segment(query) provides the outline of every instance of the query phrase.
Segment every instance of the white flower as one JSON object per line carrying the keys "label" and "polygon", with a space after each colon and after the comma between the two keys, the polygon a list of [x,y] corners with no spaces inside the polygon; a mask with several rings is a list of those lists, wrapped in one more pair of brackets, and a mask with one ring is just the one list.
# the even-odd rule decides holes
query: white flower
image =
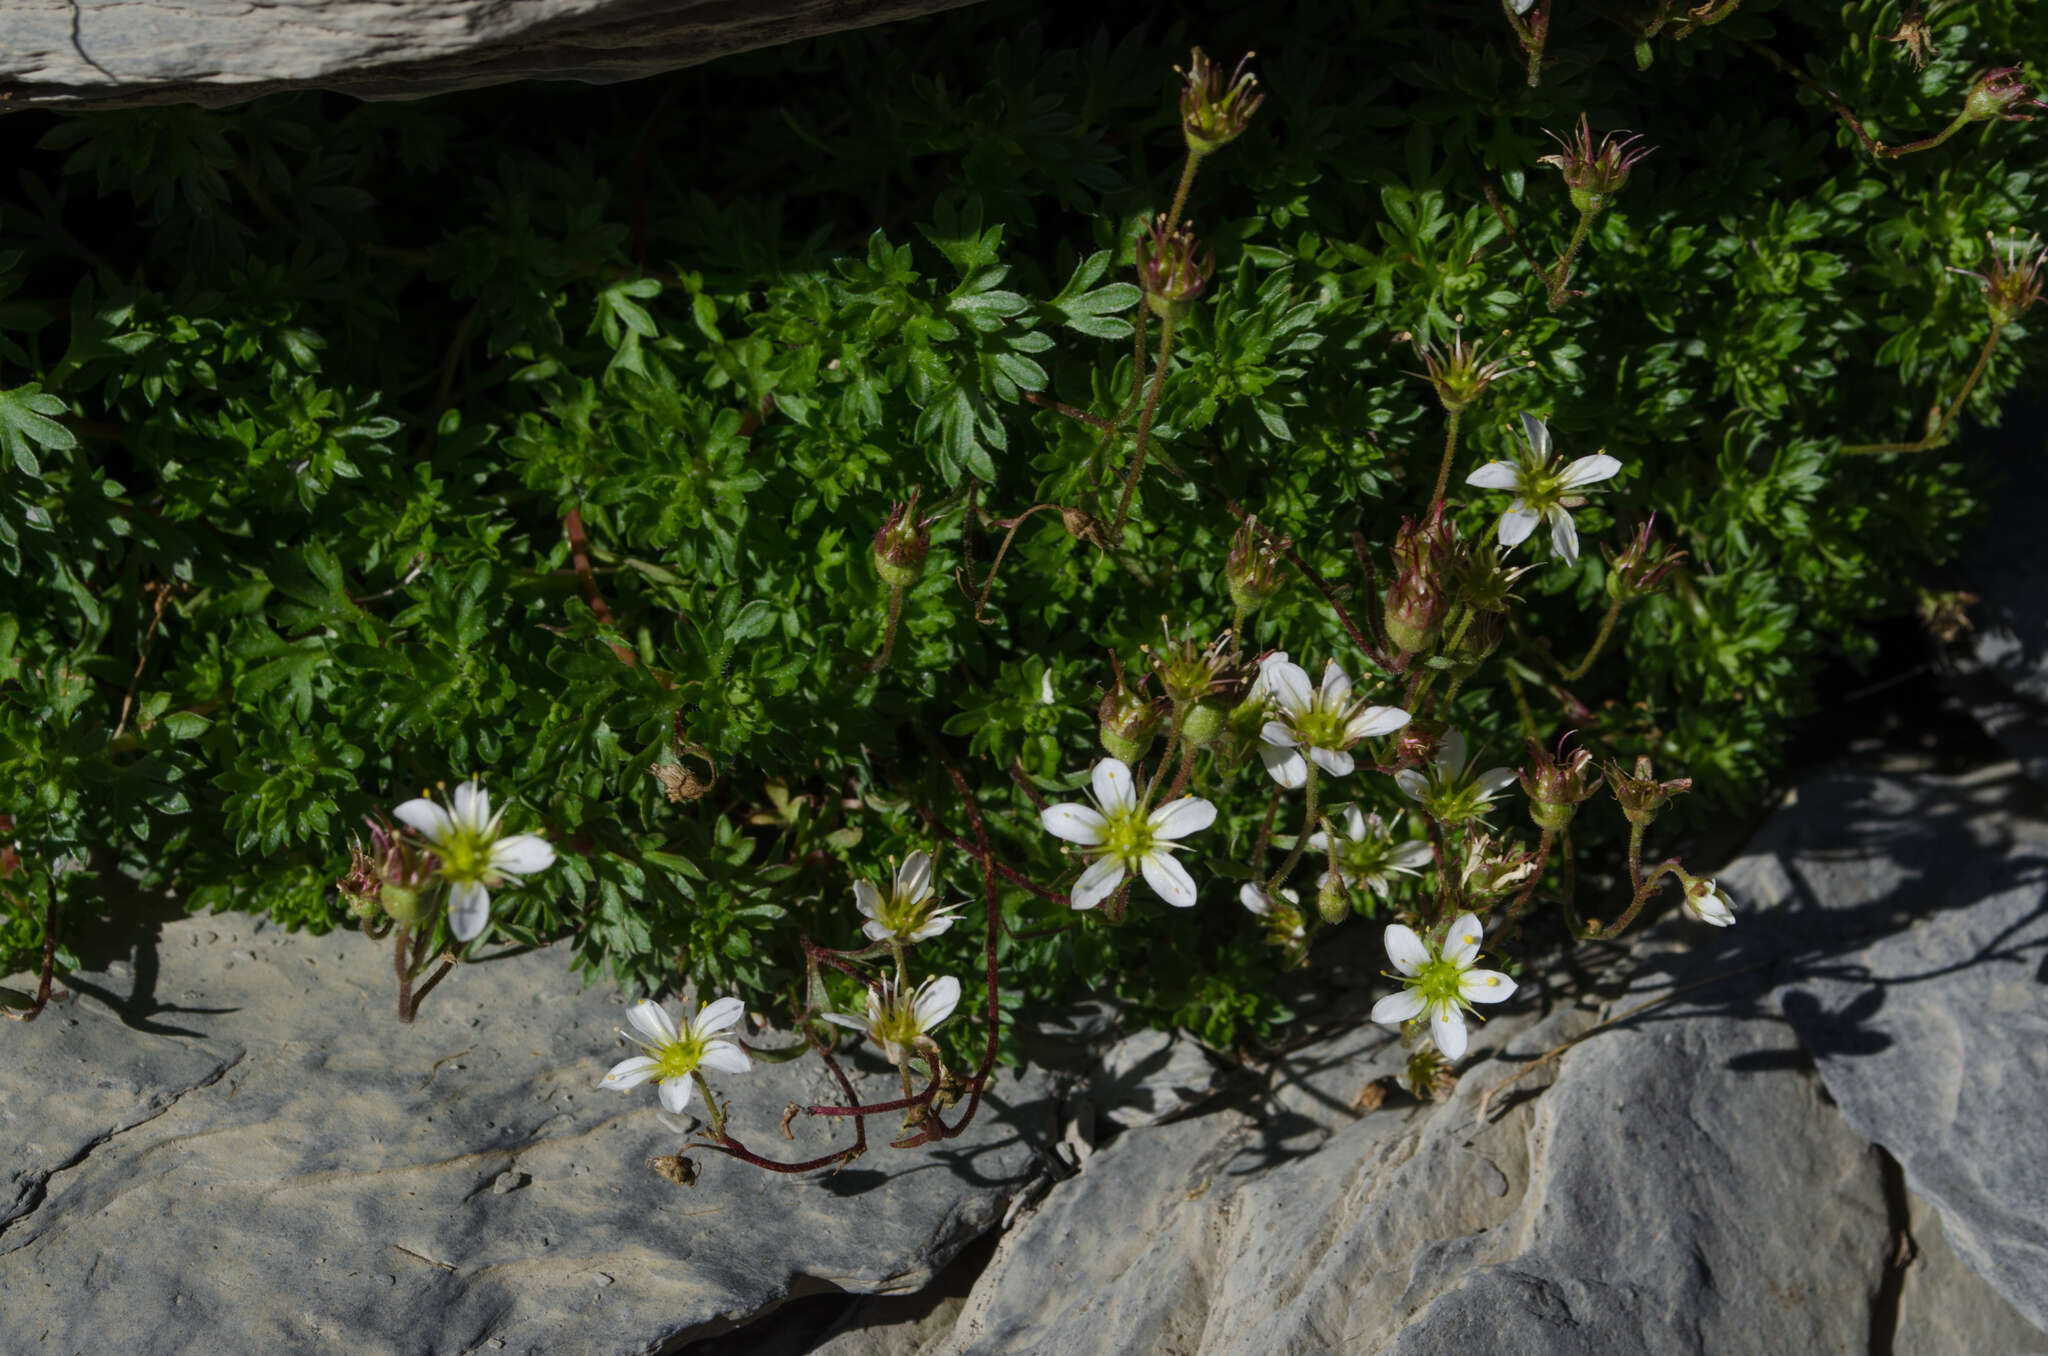
{"label": "white flower", "polygon": [[1553,548],[1568,565],[1576,562],[1579,541],[1569,510],[1585,503],[1584,498],[1571,492],[1613,477],[1622,467],[1621,461],[1602,452],[1563,464],[1552,456],[1552,440],[1543,421],[1525,412],[1521,417],[1529,452],[1515,462],[1491,461],[1472,472],[1465,483],[1476,487],[1510,490],[1517,494],[1498,522],[1498,540],[1503,547],[1512,547],[1529,538],[1540,521],[1549,521]]}
{"label": "white flower", "polygon": [[1368,705],[1353,698],[1351,681],[1335,661],[1328,662],[1319,689],[1311,689],[1306,672],[1283,657],[1263,663],[1258,681],[1268,685],[1276,716],[1262,727],[1260,755],[1268,771],[1281,786],[1292,789],[1306,785],[1308,759],[1332,776],[1345,776],[1354,770],[1355,760],[1347,750],[1358,741],[1394,732],[1408,723],[1410,714],[1398,708]]}
{"label": "white flower", "polygon": [[[1435,859],[1429,843],[1413,840],[1397,845],[1376,812],[1366,816],[1354,805],[1347,808],[1344,833],[1333,842],[1328,834],[1319,830],[1307,840],[1307,850],[1329,854],[1335,873],[1351,888],[1368,888],[1383,898],[1388,895],[1390,874],[1416,874]],[[1328,870],[1319,878],[1319,884],[1328,884],[1334,873]]]}
{"label": "white flower", "polygon": [[962,991],[959,981],[952,976],[929,977],[910,995],[899,994],[894,978],[885,976],[878,986],[868,989],[865,1015],[823,1013],[827,1022],[865,1032],[881,1046],[892,1063],[901,1064],[909,1048],[949,1018],[956,1008]]}
{"label": "white flower", "polygon": [[961,916],[958,907],[934,911],[932,903],[933,893],[931,859],[927,853],[920,851],[912,853],[895,871],[892,889],[886,896],[865,881],[856,882],[854,888],[857,907],[868,920],[862,930],[873,942],[893,937],[904,943],[919,942],[946,932]]}
{"label": "white flower", "polygon": [[717,999],[678,1026],[655,1000],[644,1000],[630,1008],[627,1018],[640,1034],[620,1030],[645,1051],[612,1067],[598,1086],[625,1092],[651,1079],[657,1080],[660,1104],[668,1113],[681,1114],[690,1102],[692,1075],[702,1067],[728,1073],[745,1073],[751,1069],[749,1057],[736,1041],[719,1035],[738,1025],[744,1017],[744,1007],[740,999],[729,997]]}
{"label": "white flower", "polygon": [[1095,766],[1092,777],[1093,791],[1100,810],[1076,803],[1054,804],[1042,812],[1041,822],[1049,833],[1081,846],[1094,860],[1075,882],[1070,895],[1073,909],[1092,909],[1111,895],[1129,872],[1141,872],[1153,891],[1170,905],[1187,908],[1196,902],[1197,890],[1192,877],[1171,854],[1183,846],[1178,840],[1208,827],[1217,816],[1214,806],[1204,799],[1183,796],[1146,814],[1139,802],[1130,768],[1120,760],[1108,757]]}
{"label": "white flower", "polygon": [[1515,993],[1516,981],[1499,971],[1471,968],[1478,954],[1482,930],[1476,915],[1467,912],[1453,921],[1444,945],[1433,948],[1409,927],[1395,923],[1385,929],[1385,944],[1389,957],[1403,979],[1404,989],[1377,1001],[1370,1015],[1373,1022],[1396,1026],[1419,1017],[1428,1017],[1430,1036],[1440,1052],[1449,1060],[1461,1059],[1467,1048],[1468,1036],[1462,1013],[1474,1003],[1499,1003]]}
{"label": "white flower", "polygon": [[428,840],[440,861],[440,873],[450,884],[448,903],[451,931],[457,940],[466,942],[478,937],[489,923],[490,889],[519,885],[523,876],[546,869],[555,861],[554,849],[541,837],[530,834],[500,836],[499,823],[503,813],[492,815],[488,795],[480,783],[466,780],[455,788],[450,809],[426,798],[414,798],[394,807],[393,815]]}
{"label": "white flower", "polygon": [[1447,732],[1428,770],[1405,769],[1395,774],[1396,783],[1405,794],[1422,804],[1442,824],[1457,824],[1484,817],[1489,811],[1488,803],[1519,778],[1515,769],[1498,766],[1478,774],[1467,760],[1467,745],[1464,736],[1456,730]]}
{"label": "white flower", "polygon": [[1299,897],[1296,891],[1283,887],[1279,892],[1280,899],[1276,901],[1255,882],[1246,882],[1240,888],[1240,902],[1254,915],[1260,918],[1266,925],[1267,940],[1274,945],[1298,945],[1306,940],[1305,917],[1299,907]]}
{"label": "white flower", "polygon": [[1527,880],[1539,868],[1535,856],[1503,841],[1497,843],[1490,833],[1474,833],[1467,841],[1461,869],[1460,878],[1470,897],[1483,900],[1504,893]]}
{"label": "white flower", "polygon": [[1681,906],[1684,913],[1698,921],[1720,927],[1730,926],[1736,921],[1730,897],[1713,880],[1694,877],[1686,881]]}

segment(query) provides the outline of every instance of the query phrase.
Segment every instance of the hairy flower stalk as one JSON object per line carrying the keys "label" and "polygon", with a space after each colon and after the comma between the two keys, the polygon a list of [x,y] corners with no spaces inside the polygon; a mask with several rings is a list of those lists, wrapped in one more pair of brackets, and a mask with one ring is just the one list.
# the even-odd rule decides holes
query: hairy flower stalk
{"label": "hairy flower stalk", "polygon": [[1463,1016],[1475,1003],[1492,1004],[1506,1001],[1516,991],[1516,981],[1496,970],[1475,968],[1483,931],[1476,915],[1467,912],[1454,919],[1443,940],[1431,944],[1406,925],[1392,924],[1385,929],[1385,947],[1404,988],[1376,1002],[1371,1014],[1373,1022],[1395,1026],[1426,1018],[1429,1037],[1447,1060],[1461,1059],[1468,1048],[1468,1034]]}
{"label": "hairy flower stalk", "polygon": [[1057,837],[1080,847],[1092,860],[1069,892],[1073,910],[1093,909],[1112,895],[1128,875],[1141,874],[1158,897],[1174,907],[1189,907],[1198,901],[1195,881],[1172,855],[1184,846],[1179,840],[1210,826],[1217,815],[1214,805],[1200,798],[1180,797],[1148,812],[1139,797],[1130,767],[1115,757],[1098,762],[1091,777],[1096,807],[1071,802],[1048,806],[1041,814],[1042,827]]}
{"label": "hairy flower stalk", "polygon": [[1503,358],[1480,363],[1479,356],[1483,341],[1465,344],[1461,330],[1455,330],[1453,344],[1443,353],[1433,345],[1421,349],[1427,375],[1448,417],[1445,445],[1437,478],[1429,502],[1433,509],[1443,501],[1455,452],[1462,415],[1499,377],[1512,370],[1513,364]]}
{"label": "hairy flower stalk", "polygon": [[1200,252],[1190,225],[1185,224],[1177,231],[1170,228],[1170,216],[1161,215],[1148,224],[1146,237],[1136,245],[1139,284],[1148,308],[1162,318],[1160,344],[1149,389],[1140,416],[1131,461],[1112,532],[1119,535],[1124,525],[1147,458],[1151,430],[1170,363],[1177,326],[1204,291],[1216,265],[1213,250]]}
{"label": "hairy flower stalk", "polygon": [[917,518],[918,487],[913,487],[908,502],[894,504],[872,541],[871,554],[877,574],[889,591],[882,645],[869,666],[871,672],[886,668],[892,652],[905,595],[921,579],[931,544],[930,529],[937,517]]}
{"label": "hairy flower stalk", "polygon": [[1579,217],[1571,242],[1551,274],[1545,277],[1551,311],[1557,309],[1564,301],[1574,262],[1596,217],[1603,212],[1626,184],[1634,167],[1658,148],[1633,146],[1641,134],[1626,136],[1619,132],[1608,133],[1595,147],[1586,115],[1582,114],[1574,139],[1568,142],[1548,132],[1560,145],[1560,153],[1539,158],[1539,162],[1556,167],[1562,174]]}
{"label": "hairy flower stalk", "polygon": [[1188,156],[1167,218],[1177,220],[1184,208],[1198,167],[1203,158],[1240,137],[1265,99],[1247,65],[1256,53],[1246,52],[1228,77],[1196,46],[1187,69],[1175,68],[1184,80],[1180,100],[1182,128]]}
{"label": "hairy flower stalk", "polygon": [[1561,456],[1554,456],[1551,436],[1543,420],[1525,412],[1520,416],[1527,449],[1513,462],[1491,461],[1471,473],[1466,483],[1479,488],[1511,490],[1516,496],[1497,524],[1499,544],[1512,548],[1528,538],[1540,522],[1549,522],[1553,549],[1568,566],[1576,562],[1580,542],[1570,512],[1587,501],[1575,491],[1614,477],[1623,463],[1602,452],[1565,463]]}

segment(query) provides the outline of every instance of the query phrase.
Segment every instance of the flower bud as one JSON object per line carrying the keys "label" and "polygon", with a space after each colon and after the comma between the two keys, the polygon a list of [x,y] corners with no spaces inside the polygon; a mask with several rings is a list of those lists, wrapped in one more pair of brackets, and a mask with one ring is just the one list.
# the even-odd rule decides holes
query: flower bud
{"label": "flower bud", "polygon": [[1150,309],[1164,320],[1179,320],[1187,315],[1213,275],[1216,261],[1213,249],[1197,257],[1198,246],[1189,223],[1174,232],[1162,213],[1147,224],[1146,237],[1137,243],[1137,266],[1141,290]]}
{"label": "flower bud", "polygon": [[1352,910],[1342,881],[1336,874],[1332,873],[1325,876],[1319,885],[1316,900],[1317,913],[1325,924],[1334,925],[1344,920]]}
{"label": "flower bud", "polygon": [[877,575],[892,588],[906,589],[916,584],[922,574],[930,546],[929,520],[919,521],[916,515],[918,490],[914,488],[907,504],[893,505],[887,518],[873,540],[872,553]]}
{"label": "flower bud", "polygon": [[1730,926],[1736,921],[1730,897],[1713,880],[1702,878],[1680,871],[1684,894],[1681,904],[1682,912],[1695,920],[1719,927]]}
{"label": "flower bud", "polygon": [[1692,783],[1688,777],[1659,783],[1655,778],[1650,758],[1642,756],[1637,759],[1633,776],[1623,773],[1618,763],[1609,763],[1604,770],[1606,778],[1625,814],[1632,824],[1643,827],[1651,824],[1673,796],[1688,790]]}
{"label": "flower bud", "polygon": [[1182,740],[1191,748],[1202,749],[1212,744],[1225,730],[1228,713],[1221,701],[1211,698],[1187,708],[1181,718],[1180,732]]}
{"label": "flower bud", "polygon": [[1531,764],[1519,774],[1519,781],[1530,802],[1531,817],[1539,828],[1551,831],[1563,830],[1575,815],[1578,804],[1594,795],[1598,785],[1587,786],[1586,770],[1592,759],[1591,753],[1583,748],[1564,754],[1561,741],[1557,755],[1553,755],[1530,739]]}
{"label": "flower bud", "polygon": [[419,927],[434,915],[427,899],[439,869],[439,860],[402,833],[375,819],[369,819],[370,846],[351,838],[351,869],[339,884],[340,896],[352,917],[369,920],[381,912],[406,927]]}
{"label": "flower bud", "polygon": [[1283,581],[1281,564],[1291,541],[1287,537],[1271,541],[1258,529],[1256,516],[1242,522],[1233,537],[1226,563],[1226,582],[1233,605],[1244,613],[1256,612],[1277,593]]}
{"label": "flower bud", "polygon": [[1539,867],[1534,855],[1504,842],[1496,842],[1490,834],[1482,832],[1473,835],[1467,842],[1460,872],[1460,882],[1472,903],[1479,903],[1506,893],[1525,882]]}
{"label": "flower bud", "polygon": [[1617,141],[1621,133],[1608,133],[1596,149],[1592,141],[1587,116],[1582,113],[1580,126],[1572,143],[1548,133],[1561,145],[1561,154],[1539,157],[1539,162],[1552,165],[1560,170],[1568,187],[1573,206],[1583,213],[1596,214],[1608,206],[1611,198],[1624,187],[1634,166],[1657,148],[1630,149],[1632,143],[1641,139],[1639,134]]}
{"label": "flower bud", "polygon": [[1149,675],[1140,679],[1135,689],[1126,685],[1119,672],[1115,685],[1106,693],[1098,711],[1100,740],[1108,755],[1129,765],[1136,766],[1149,750],[1160,724],[1161,714],[1156,703],[1142,691]]}
{"label": "flower bud", "polygon": [[1228,631],[1205,647],[1197,645],[1191,636],[1174,641],[1169,630],[1167,643],[1158,651],[1147,650],[1154,674],[1160,678],[1163,696],[1177,711],[1232,689],[1236,682],[1228,652],[1230,637]]}
{"label": "flower bud", "polygon": [[1461,553],[1454,528],[1438,510],[1423,520],[1404,519],[1392,551],[1396,573],[1386,596],[1383,620],[1388,639],[1400,652],[1421,653],[1433,647],[1453,600],[1450,575]]}
{"label": "flower bud", "polygon": [[1184,85],[1181,97],[1182,125],[1189,152],[1200,157],[1240,137],[1266,96],[1256,90],[1256,77],[1244,68],[1255,54],[1247,51],[1226,81],[1220,69],[1212,66],[1204,51],[1194,47],[1188,70],[1175,69],[1183,76]]}
{"label": "flower bud", "polygon": [[1427,764],[1433,760],[1448,730],[1447,724],[1443,720],[1415,717],[1395,735],[1396,767],[1404,768]]}
{"label": "flower bud", "polygon": [[1603,545],[1602,552],[1611,567],[1604,587],[1611,600],[1623,604],[1649,597],[1660,591],[1664,579],[1686,556],[1685,551],[1671,552],[1651,539],[1655,517],[1654,512],[1639,528],[1628,546],[1618,554]]}
{"label": "flower bud", "polygon": [[2048,106],[2033,96],[2019,75],[2020,67],[2012,66],[1988,71],[1976,80],[1966,95],[1962,117],[1967,122],[1998,120],[2013,121],[2030,121],[2032,116],[2016,111],[2020,105]]}

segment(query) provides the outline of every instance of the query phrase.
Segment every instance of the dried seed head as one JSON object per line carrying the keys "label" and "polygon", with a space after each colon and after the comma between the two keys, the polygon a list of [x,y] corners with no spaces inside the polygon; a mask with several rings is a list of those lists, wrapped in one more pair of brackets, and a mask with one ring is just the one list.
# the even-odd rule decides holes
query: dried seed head
{"label": "dried seed head", "polygon": [[1247,51],[1227,79],[1220,68],[1212,66],[1204,51],[1194,47],[1188,69],[1174,68],[1184,78],[1181,106],[1184,135],[1190,152],[1200,157],[1240,137],[1266,96],[1257,90],[1256,77],[1245,68],[1255,54]]}

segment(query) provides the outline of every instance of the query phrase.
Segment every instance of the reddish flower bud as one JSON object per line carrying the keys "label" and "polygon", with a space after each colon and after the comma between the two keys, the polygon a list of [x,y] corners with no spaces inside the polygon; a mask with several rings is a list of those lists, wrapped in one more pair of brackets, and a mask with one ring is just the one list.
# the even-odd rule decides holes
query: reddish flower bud
{"label": "reddish flower bud", "polygon": [[1213,275],[1216,261],[1213,249],[1198,256],[1191,224],[1184,223],[1178,231],[1172,230],[1163,213],[1147,224],[1146,237],[1138,242],[1136,255],[1140,286],[1150,310],[1163,319],[1178,320],[1188,314]]}
{"label": "reddish flower bud", "polygon": [[894,589],[912,587],[921,577],[930,545],[930,520],[919,521],[915,515],[919,491],[914,487],[907,503],[893,505],[887,518],[873,540],[872,553],[878,576]]}
{"label": "reddish flower bud", "polygon": [[1631,823],[1640,826],[1646,826],[1653,822],[1672,796],[1685,792],[1692,784],[1689,778],[1660,782],[1656,780],[1651,761],[1646,755],[1637,759],[1633,776],[1623,773],[1618,763],[1609,763],[1604,770],[1606,779]]}
{"label": "reddish flower bud", "polygon": [[2034,97],[2019,75],[2020,67],[2014,66],[1990,70],[1976,79],[1966,96],[1962,117],[1969,122],[1996,120],[2015,121],[2030,121],[2032,116],[2016,111],[2022,105],[2048,107],[2048,103]]}
{"label": "reddish flower bud", "polygon": [[1976,278],[1981,282],[1987,311],[1994,322],[2002,326],[2011,323],[2043,296],[2041,272],[2048,250],[2042,249],[2038,235],[2031,236],[2024,245],[2017,241],[2015,232],[2010,231],[2003,248],[1990,232],[1985,233],[1991,247],[1992,259],[1984,273],[1952,268],[1948,270]]}
{"label": "reddish flower bud", "polygon": [[1555,755],[1545,750],[1532,738],[1529,743],[1531,762],[1519,775],[1520,784],[1529,799],[1532,819],[1542,830],[1561,830],[1571,821],[1579,804],[1594,795],[1598,784],[1587,786],[1586,770],[1592,759],[1591,753],[1581,748],[1565,754],[1562,740]]}
{"label": "reddish flower bud", "polygon": [[1651,539],[1655,516],[1654,512],[1639,528],[1628,546],[1618,554],[1603,545],[1602,552],[1609,564],[1610,570],[1605,586],[1610,599],[1625,603],[1652,596],[1661,589],[1663,580],[1687,556],[1684,551],[1671,552]]}
{"label": "reddish flower bud", "polygon": [[1609,199],[1624,187],[1634,166],[1657,149],[1653,147],[1631,149],[1632,143],[1641,139],[1639,134],[1617,141],[1622,133],[1608,133],[1596,148],[1591,139],[1588,119],[1584,113],[1573,142],[1567,142],[1548,132],[1561,145],[1561,153],[1539,158],[1539,163],[1551,164],[1560,170],[1570,191],[1571,201],[1581,212],[1596,213],[1609,206]]}

